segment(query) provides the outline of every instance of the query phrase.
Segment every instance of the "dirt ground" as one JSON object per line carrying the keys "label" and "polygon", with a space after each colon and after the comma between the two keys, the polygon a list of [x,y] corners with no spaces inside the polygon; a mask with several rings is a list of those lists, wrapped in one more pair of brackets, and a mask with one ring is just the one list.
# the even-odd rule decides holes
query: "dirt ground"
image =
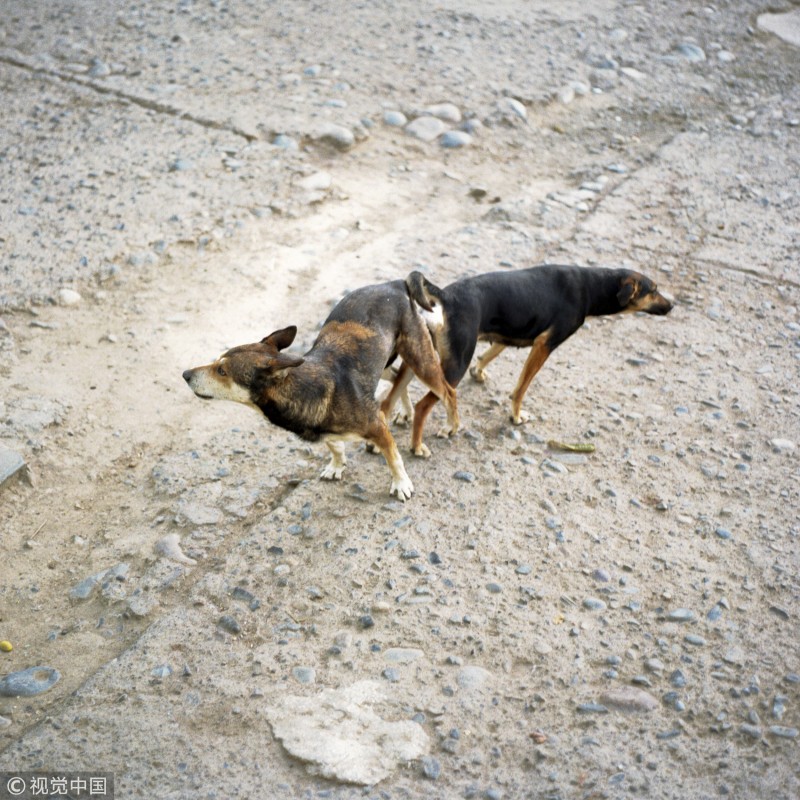
{"label": "dirt ground", "polygon": [[[248,0],[157,0],[140,4],[0,1],[0,443],[28,464],[0,487],[0,641],[0,678],[33,666],[53,667],[61,679],[41,695],[0,698],[0,770],[113,772],[117,798],[795,798],[800,796],[799,375],[800,63],[798,6],[742,0],[710,4],[619,1],[266,4]],[[421,269],[434,281],[546,262],[638,268],[676,298],[671,315],[592,319],[547,362],[525,399],[530,421],[517,428],[508,420],[508,399],[527,353],[506,350],[481,386],[467,378],[457,389],[463,429],[450,440],[436,438],[441,408],[428,425],[429,461],[411,456],[407,427],[393,427],[416,492],[405,505],[391,498],[383,459],[351,444],[343,482],[320,482],[328,448],[304,443],[242,406],[198,401],[180,372],[291,323],[300,328],[294,352],[307,349],[331,306],[347,290]],[[397,112],[443,130],[452,138],[424,140],[398,124]],[[555,452],[551,439],[596,445],[590,455]]]}

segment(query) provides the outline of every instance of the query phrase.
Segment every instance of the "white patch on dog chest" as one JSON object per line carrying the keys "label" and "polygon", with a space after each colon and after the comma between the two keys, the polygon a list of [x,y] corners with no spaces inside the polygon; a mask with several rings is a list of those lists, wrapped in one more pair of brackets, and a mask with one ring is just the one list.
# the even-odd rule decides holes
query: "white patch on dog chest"
{"label": "white patch on dog chest", "polygon": [[430,331],[434,332],[439,330],[443,327],[444,321],[442,306],[439,304],[433,304],[433,311],[428,311],[417,304],[417,307],[420,314]]}

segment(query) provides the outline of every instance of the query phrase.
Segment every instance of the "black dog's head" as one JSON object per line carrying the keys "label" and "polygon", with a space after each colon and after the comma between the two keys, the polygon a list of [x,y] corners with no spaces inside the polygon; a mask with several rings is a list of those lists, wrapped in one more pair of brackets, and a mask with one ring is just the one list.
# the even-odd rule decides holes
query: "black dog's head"
{"label": "black dog's head", "polygon": [[622,310],[626,312],[635,312],[639,311],[657,315],[666,315],[673,307],[673,301],[659,292],[654,281],[638,272],[629,271],[624,273],[616,296]]}

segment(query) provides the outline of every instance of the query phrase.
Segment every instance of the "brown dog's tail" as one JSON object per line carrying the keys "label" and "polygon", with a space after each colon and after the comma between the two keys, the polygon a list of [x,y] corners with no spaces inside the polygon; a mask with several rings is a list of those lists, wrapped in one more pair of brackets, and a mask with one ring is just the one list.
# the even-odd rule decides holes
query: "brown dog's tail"
{"label": "brown dog's tail", "polygon": [[433,311],[434,300],[439,300],[441,305],[441,289],[437,286],[426,279],[421,272],[414,270],[406,277],[405,281],[410,297],[424,309],[429,312]]}

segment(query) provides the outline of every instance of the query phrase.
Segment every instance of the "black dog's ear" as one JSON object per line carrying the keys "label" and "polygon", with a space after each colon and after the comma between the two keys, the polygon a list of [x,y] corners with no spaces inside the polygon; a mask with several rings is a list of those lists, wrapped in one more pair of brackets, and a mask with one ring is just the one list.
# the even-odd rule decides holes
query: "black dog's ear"
{"label": "black dog's ear", "polygon": [[617,294],[617,299],[621,307],[626,307],[633,298],[637,287],[635,281],[629,280],[623,283]]}
{"label": "black dog's ear", "polygon": [[290,326],[274,332],[262,339],[262,343],[273,345],[279,351],[291,345],[295,338],[297,331],[297,326]]}

